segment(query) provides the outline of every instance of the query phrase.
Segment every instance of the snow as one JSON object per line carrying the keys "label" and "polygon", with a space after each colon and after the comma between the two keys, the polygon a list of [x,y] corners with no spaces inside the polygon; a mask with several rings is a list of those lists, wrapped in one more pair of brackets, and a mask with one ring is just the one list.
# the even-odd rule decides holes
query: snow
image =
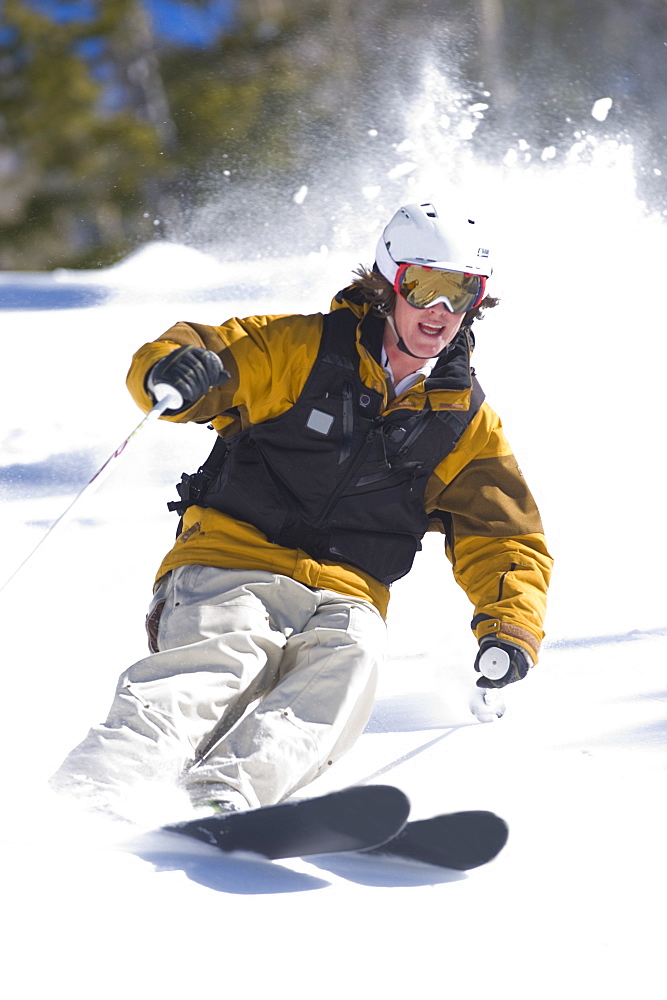
{"label": "snow", "polygon": [[592,117],[601,122],[605,121],[613,104],[613,100],[610,98],[603,98],[596,100],[592,108],[591,113]]}
{"label": "snow", "polygon": [[[476,368],[542,508],[556,564],[545,649],[538,669],[506,692],[507,712],[500,721],[480,725],[469,711],[474,682],[469,602],[452,582],[439,539],[429,539],[410,577],[395,586],[390,613],[391,652],[369,728],[355,750],[309,789],[315,794],[356,781],[391,782],[409,794],[415,817],[465,808],[494,809],[510,823],[509,845],[490,866],[465,874],[353,855],[278,862],[232,856],[165,834],[116,830],[73,816],[46,791],[46,779],[91,723],[104,717],[119,671],[144,654],[143,618],[155,570],[176,529],[166,505],[183,470],[193,470],[210,449],[209,430],[150,423],[131,441],[112,475],[64,529],[53,534],[0,595],[2,661],[5,679],[2,717],[4,970],[14,998],[41,996],[58,984],[69,998],[212,995],[422,998],[445,995],[468,1000],[506,993],[516,998],[656,996],[663,980],[665,866],[666,546],[661,520],[664,332],[656,313],[643,311],[640,276],[661,271],[667,248],[664,224],[648,216],[635,197],[624,152],[603,147],[591,161],[507,173],[494,220],[509,235],[498,272],[505,304],[479,327]],[[0,491],[4,503],[3,580],[26,555],[72,498],[141,419],[123,385],[132,352],[181,318],[207,324],[254,312],[326,309],[331,295],[374,246],[375,233],[366,247],[290,261],[253,261],[227,265],[190,248],[157,242],[107,272],[1,276],[3,371]],[[500,182],[488,175],[486,189],[498,195]]]}

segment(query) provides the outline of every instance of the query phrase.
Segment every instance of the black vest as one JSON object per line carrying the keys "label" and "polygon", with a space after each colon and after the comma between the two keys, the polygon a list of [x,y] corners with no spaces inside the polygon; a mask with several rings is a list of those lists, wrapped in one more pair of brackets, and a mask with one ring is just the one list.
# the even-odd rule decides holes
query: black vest
{"label": "black vest", "polygon": [[[429,522],[423,502],[426,484],[436,466],[451,452],[485,398],[469,367],[469,331],[462,331],[440,358],[425,388],[473,388],[469,411],[432,410],[429,403],[420,411],[398,409],[382,415],[382,395],[367,387],[360,378],[356,334],[358,320],[347,307],[325,315],[319,354],[299,398],[287,412],[243,430],[229,440],[220,439],[208,461],[195,476],[185,476],[178,489],[183,502],[169,505],[181,513],[192,504],[214,508],[256,527],[273,543],[302,550],[316,559],[352,564],[388,585],[409,572]],[[363,338],[379,357],[383,321],[369,313],[362,323]]]}

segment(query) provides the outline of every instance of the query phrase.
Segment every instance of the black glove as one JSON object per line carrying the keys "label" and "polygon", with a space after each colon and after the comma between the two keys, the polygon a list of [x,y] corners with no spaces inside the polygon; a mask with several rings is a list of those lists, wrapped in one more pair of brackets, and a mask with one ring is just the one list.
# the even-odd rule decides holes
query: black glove
{"label": "black glove", "polygon": [[146,382],[147,387],[150,392],[153,386],[164,383],[176,389],[182,395],[183,403],[177,410],[166,411],[172,413],[176,413],[187,409],[208,392],[212,387],[220,385],[230,377],[230,373],[225,370],[219,357],[215,352],[196,346],[185,346],[174,351],[154,364],[149,371]]}
{"label": "black glove", "polygon": [[[483,673],[481,678],[477,680],[477,686],[483,688],[501,688],[524,678],[533,664],[531,657],[521,646],[510,641],[497,639],[492,637],[486,637],[480,641],[480,648],[474,664],[475,671]],[[508,668],[498,678],[497,674],[504,667]],[[485,670],[494,676],[490,677],[485,675]]]}

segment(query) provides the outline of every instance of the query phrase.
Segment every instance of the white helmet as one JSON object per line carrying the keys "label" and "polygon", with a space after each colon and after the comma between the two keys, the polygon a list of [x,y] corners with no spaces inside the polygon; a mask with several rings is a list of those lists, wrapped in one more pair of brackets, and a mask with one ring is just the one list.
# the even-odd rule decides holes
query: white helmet
{"label": "white helmet", "polygon": [[490,277],[492,270],[489,249],[474,219],[454,214],[448,216],[446,222],[440,217],[434,205],[426,203],[403,206],[397,211],[384,230],[377,246],[376,265],[385,278],[393,284],[400,263],[413,263],[439,269]]}

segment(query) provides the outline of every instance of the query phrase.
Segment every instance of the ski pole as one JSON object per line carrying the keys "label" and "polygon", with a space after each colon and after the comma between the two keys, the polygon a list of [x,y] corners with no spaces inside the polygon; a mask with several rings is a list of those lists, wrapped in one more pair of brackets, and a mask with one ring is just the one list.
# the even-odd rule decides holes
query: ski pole
{"label": "ski pole", "polygon": [[71,520],[76,509],[98,489],[116,467],[117,460],[121,457],[129,443],[141,429],[156,419],[167,409],[179,409],[183,403],[182,395],[177,390],[163,382],[153,387],[152,392],[157,401],[153,407],[102,465],[61,514],[50,526],[33,548],[0,587],[1,593],[33,557],[47,539]]}

